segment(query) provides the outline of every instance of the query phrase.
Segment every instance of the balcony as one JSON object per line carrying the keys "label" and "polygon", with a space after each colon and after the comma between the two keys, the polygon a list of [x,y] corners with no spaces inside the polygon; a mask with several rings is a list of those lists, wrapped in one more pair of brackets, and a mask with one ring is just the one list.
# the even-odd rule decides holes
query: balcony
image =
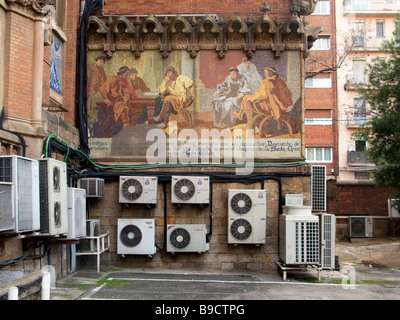
{"label": "balcony", "polygon": [[349,151],[348,154],[348,163],[351,164],[358,164],[363,163],[367,164],[371,162],[367,159],[367,153],[365,152],[353,151]]}
{"label": "balcony", "polygon": [[367,84],[368,80],[368,76],[363,74],[347,74],[346,77],[346,82],[344,86],[344,90],[356,90],[361,86],[363,86]]}
{"label": "balcony", "polygon": [[398,4],[396,4],[396,0],[376,0],[372,1],[368,0],[343,0],[343,14],[346,15],[353,14],[358,15],[370,15],[391,16],[395,16],[398,10]]}

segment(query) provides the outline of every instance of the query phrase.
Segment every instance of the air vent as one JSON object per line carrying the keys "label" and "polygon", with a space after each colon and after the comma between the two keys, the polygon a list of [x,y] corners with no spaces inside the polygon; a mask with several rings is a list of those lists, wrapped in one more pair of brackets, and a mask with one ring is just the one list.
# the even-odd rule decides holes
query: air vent
{"label": "air vent", "polygon": [[118,230],[117,253],[123,255],[152,255],[156,253],[155,238],[155,219],[118,219]]}
{"label": "air vent", "polygon": [[228,243],[233,244],[264,244],[266,240],[266,212],[267,208],[266,203],[266,190],[250,189],[240,190],[230,189],[228,192]]}
{"label": "air vent", "polygon": [[195,192],[195,186],[192,181],[184,178],[182,178],[175,183],[173,190],[177,198],[183,201],[186,201],[190,199],[194,196]]}
{"label": "air vent", "polygon": [[372,218],[367,216],[350,216],[349,219],[350,236],[351,238],[364,237],[372,237],[373,235],[373,225]]}
{"label": "air vent", "polygon": [[241,241],[249,238],[252,232],[252,227],[248,220],[244,219],[237,219],[232,223],[230,227],[230,231],[233,237],[236,239]]}
{"label": "air vent", "polygon": [[157,204],[157,195],[158,181],[157,177],[145,176],[120,176],[119,197],[119,202],[122,203],[153,204]]}
{"label": "air vent", "polygon": [[193,204],[198,204],[200,205],[209,203],[209,177],[205,176],[182,177],[176,176],[171,176],[171,202],[173,203],[182,204],[186,203]]}

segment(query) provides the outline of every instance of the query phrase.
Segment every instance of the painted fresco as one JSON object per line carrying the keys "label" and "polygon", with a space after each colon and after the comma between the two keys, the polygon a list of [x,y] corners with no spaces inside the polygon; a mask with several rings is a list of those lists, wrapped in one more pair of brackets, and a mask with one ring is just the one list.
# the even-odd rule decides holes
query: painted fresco
{"label": "painted fresco", "polygon": [[62,73],[62,43],[59,38],[55,35],[53,33],[52,37],[51,46],[51,55],[50,88],[53,90],[57,93],[61,95],[61,91],[62,83],[61,85]]}
{"label": "painted fresco", "polygon": [[107,59],[102,51],[89,51],[87,76],[89,144],[91,149],[91,156],[95,158],[111,158],[118,157],[141,160],[145,159],[146,151],[152,142],[146,141],[147,132],[156,128],[164,131],[167,138],[176,137],[184,129],[191,129],[200,140],[202,129],[217,129],[225,136],[228,131],[235,140],[235,134],[242,132],[244,136],[247,129],[252,129],[254,134],[253,147],[256,159],[292,159],[301,158],[301,131],[302,125],[300,51],[285,51],[278,60],[271,51],[257,51],[251,60],[247,59],[241,50],[228,52],[224,59],[219,59],[216,52],[211,50],[201,51],[196,59],[191,58],[188,52],[176,50],[166,58],[162,58],[160,51],[146,49],[139,58],[135,57],[132,51],[118,50],[111,59]]}

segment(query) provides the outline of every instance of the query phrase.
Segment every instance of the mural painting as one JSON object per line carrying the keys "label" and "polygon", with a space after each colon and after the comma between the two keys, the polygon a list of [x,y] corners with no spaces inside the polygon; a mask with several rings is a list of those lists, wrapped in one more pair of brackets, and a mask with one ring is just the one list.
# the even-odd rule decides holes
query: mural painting
{"label": "mural painting", "polygon": [[[137,59],[131,51],[118,50],[110,60],[105,57],[103,51],[88,51],[87,79],[89,143],[92,157],[101,158],[110,158],[117,157],[144,161],[148,147],[153,143],[146,140],[147,133],[152,129],[158,128],[164,131],[167,139],[178,136],[184,141],[188,137],[180,137],[180,132],[184,129],[191,129],[201,141],[202,129],[219,130],[222,139],[228,132],[233,142],[239,131],[245,136],[246,130],[253,129],[254,140],[251,147],[254,151],[255,159],[292,159],[301,158],[301,131],[302,126],[300,53],[296,51],[285,51],[278,60],[270,51],[259,51],[254,54],[251,60],[244,56],[242,51],[229,51],[224,59],[218,59],[216,52],[211,50],[204,50],[194,59],[185,51],[174,51],[167,58],[163,58],[160,52],[155,50],[147,50]],[[208,142],[205,146],[199,146],[200,152],[211,152]]]}

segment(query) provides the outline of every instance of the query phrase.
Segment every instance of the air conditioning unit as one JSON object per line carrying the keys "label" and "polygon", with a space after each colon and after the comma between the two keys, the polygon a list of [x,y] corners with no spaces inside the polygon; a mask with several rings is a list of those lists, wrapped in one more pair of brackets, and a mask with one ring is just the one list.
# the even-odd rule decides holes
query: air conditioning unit
{"label": "air conditioning unit", "polygon": [[[100,219],[87,219],[86,222],[86,236],[90,236],[91,237],[100,235],[100,227],[101,227],[100,223]],[[97,240],[95,239],[89,239],[89,241],[87,242],[82,242],[79,244],[80,248],[80,250],[85,251],[90,251],[92,252],[97,251]]]}
{"label": "air conditioning unit", "polygon": [[228,189],[228,244],[255,244],[257,245],[264,244],[266,240],[266,212],[267,208],[266,201],[266,191],[262,190],[250,189],[240,190]]}
{"label": "air conditioning unit", "polygon": [[68,215],[68,230],[67,239],[75,239],[82,238],[86,236],[86,193],[85,189],[77,188],[67,188],[67,193]]}
{"label": "air conditioning unit", "polygon": [[14,219],[14,209],[13,188],[13,184],[6,182],[0,182],[0,232],[12,230],[15,228]]}
{"label": "air conditioning unit", "polygon": [[65,162],[50,158],[46,158],[42,159],[39,159],[40,203],[40,233],[48,235],[62,235],[68,233],[68,217],[67,194],[67,170]]}
{"label": "air conditioning unit", "polygon": [[320,265],[320,244],[319,221],[318,216],[310,215],[305,216],[293,215],[287,215],[283,214],[279,216],[279,257],[282,261],[284,263],[288,265]]}
{"label": "air conditioning unit", "polygon": [[149,176],[120,176],[119,193],[119,202],[122,203],[152,204],[157,204],[157,198],[158,178]]}
{"label": "air conditioning unit", "polygon": [[103,197],[104,193],[104,179],[94,178],[82,178],[77,180],[77,184],[78,188],[81,188],[86,190],[86,197]]}
{"label": "air conditioning unit", "polygon": [[323,213],[319,216],[320,220],[320,242],[321,246],[320,251],[320,264],[323,269],[335,269],[335,250],[336,228],[336,218],[334,214]]}
{"label": "air conditioning unit", "polygon": [[156,253],[155,238],[155,219],[118,219],[118,234],[117,253],[124,255],[128,254],[131,255],[152,255]]}
{"label": "air conditioning unit", "polygon": [[395,206],[394,205],[394,201],[395,203],[396,199],[388,199],[388,216],[392,218],[400,218],[400,209]]}
{"label": "air conditioning unit", "polygon": [[171,202],[173,203],[182,204],[186,203],[191,204],[209,204],[209,177],[205,176],[199,176],[195,177],[187,176],[183,177],[179,176],[171,176]]}
{"label": "air conditioning unit", "polygon": [[15,233],[19,233],[36,231],[40,229],[40,214],[39,191],[39,164],[37,160],[27,158],[18,156],[0,156],[0,181],[3,182],[13,183],[14,224],[14,228],[10,232]]}
{"label": "air conditioning unit", "polygon": [[285,206],[303,206],[303,194],[286,194],[285,197]]}
{"label": "air conditioning unit", "polygon": [[364,237],[373,237],[373,221],[372,217],[366,216],[349,216],[349,222],[350,236],[351,238]]}
{"label": "air conditioning unit", "polygon": [[208,250],[208,244],[206,240],[206,233],[207,235],[206,225],[202,224],[178,224],[176,225],[167,225],[167,252],[177,253],[178,252],[195,252],[199,253],[204,252]]}

